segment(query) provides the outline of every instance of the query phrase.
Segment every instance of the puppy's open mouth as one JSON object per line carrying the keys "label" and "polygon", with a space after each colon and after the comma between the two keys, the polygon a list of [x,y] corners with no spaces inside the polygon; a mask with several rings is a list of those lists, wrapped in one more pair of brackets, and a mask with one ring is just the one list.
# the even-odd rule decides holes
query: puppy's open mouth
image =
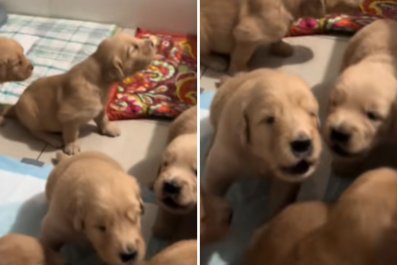
{"label": "puppy's open mouth", "polygon": [[354,157],[360,155],[358,154],[352,153],[347,151],[342,147],[336,144],[332,146],[331,147],[332,151],[336,154],[342,157]]}
{"label": "puppy's open mouth", "polygon": [[312,165],[313,164],[305,160],[302,160],[293,166],[287,167],[283,167],[282,170],[286,173],[290,175],[302,175],[308,172],[310,169]]}

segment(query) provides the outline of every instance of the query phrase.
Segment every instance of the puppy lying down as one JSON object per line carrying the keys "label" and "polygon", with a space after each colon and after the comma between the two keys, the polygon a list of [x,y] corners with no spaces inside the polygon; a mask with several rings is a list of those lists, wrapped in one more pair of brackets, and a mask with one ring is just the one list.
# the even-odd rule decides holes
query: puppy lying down
{"label": "puppy lying down", "polygon": [[312,202],[298,203],[290,206],[272,220],[270,224],[266,225],[258,231],[251,248],[248,252],[246,265],[319,265],[384,265],[397,263],[397,255],[395,251],[397,240],[397,172],[386,168],[369,171],[358,178],[342,195],[334,205],[329,205],[319,202]]}
{"label": "puppy lying down", "polygon": [[155,256],[150,260],[144,263],[144,265],[197,265],[197,240],[184,240],[186,241],[181,241],[173,244],[165,249]]}
{"label": "puppy lying down", "polygon": [[223,197],[233,183],[244,178],[255,177],[263,177],[271,181],[270,199],[269,203],[270,213],[274,214],[294,199],[298,190],[298,184],[312,175],[318,164],[321,151],[321,141],[319,132],[318,113],[318,104],[310,89],[304,81],[298,77],[279,71],[262,69],[246,73],[242,73],[224,80],[213,100],[210,111],[210,120],[215,132],[208,154],[204,171],[205,192],[214,196]]}
{"label": "puppy lying down", "polygon": [[[118,128],[108,120],[105,109],[109,90],[112,84],[119,81],[130,75],[147,67],[155,55],[155,44],[153,40],[142,40],[127,34],[120,33],[104,40],[98,47],[95,53],[63,74],[38,79],[28,86],[17,103],[6,112],[6,116],[16,116],[20,123],[24,126],[37,138],[57,148],[63,146],[66,154],[75,154],[79,152],[80,148],[77,142],[80,127],[94,118],[101,134],[113,137],[117,136],[121,133]],[[52,133],[62,133],[62,141]]]}
{"label": "puppy lying down", "polygon": [[0,83],[12,81],[22,81],[30,77],[33,71],[33,66],[26,56],[24,54],[23,47],[16,41],[10,38],[0,37]]}
{"label": "puppy lying down", "polygon": [[[364,171],[369,163],[368,158],[377,146],[391,141],[396,143],[397,128],[395,123],[397,111],[396,107],[397,91],[397,22],[389,20],[378,20],[358,32],[350,41],[345,54],[341,72],[332,89],[329,102],[329,107],[324,129],[325,140],[335,155],[334,168],[339,176],[355,176]],[[379,162],[387,159],[378,159]]]}
{"label": "puppy lying down", "polygon": [[62,265],[66,263],[61,259],[57,259],[50,250],[44,248],[44,247],[38,239],[28,236],[20,234],[10,234],[0,238],[0,265]]}
{"label": "puppy lying down", "polygon": [[191,107],[176,118],[170,127],[168,140],[168,144],[163,154],[162,161],[157,178],[154,180],[153,187],[157,200],[160,205],[159,213],[153,229],[154,236],[159,238],[172,240],[196,238],[197,222],[197,209],[196,205],[197,201],[197,159],[196,155],[197,151],[197,107]]}
{"label": "puppy lying down", "polygon": [[145,245],[141,232],[141,216],[143,212],[143,206],[140,193],[140,189],[135,178],[127,175],[118,163],[106,155],[98,152],[85,152],[68,159],[64,154],[59,156],[60,162],[50,174],[46,188],[46,194],[49,204],[49,209],[42,223],[42,236],[43,242],[48,248],[58,252],[63,245],[70,243],[80,243],[87,244],[93,247],[99,257],[108,265],[138,264],[145,255]]}

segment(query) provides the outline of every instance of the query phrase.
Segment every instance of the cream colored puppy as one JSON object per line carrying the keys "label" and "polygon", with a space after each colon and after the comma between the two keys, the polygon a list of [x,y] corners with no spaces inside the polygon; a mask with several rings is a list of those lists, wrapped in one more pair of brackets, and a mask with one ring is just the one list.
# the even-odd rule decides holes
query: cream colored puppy
{"label": "cream colored puppy", "polygon": [[328,113],[324,128],[325,140],[336,155],[335,167],[352,169],[357,167],[365,157],[369,153],[380,143],[391,139],[395,141],[395,136],[397,129],[395,122],[396,116],[397,80],[396,76],[397,68],[397,22],[388,20],[380,20],[371,24],[360,31],[352,38],[346,50],[341,74],[336,81],[331,92]]}
{"label": "cream colored puppy", "polygon": [[146,265],[197,265],[197,240],[187,240],[185,241],[181,241],[170,246],[165,249],[155,256],[149,261],[144,263]]}
{"label": "cream colored puppy", "polygon": [[319,202],[298,203],[287,208],[274,219],[269,225],[259,230],[247,255],[247,265],[335,265],[381,265],[396,264],[397,260],[395,250],[391,251],[391,247],[397,243],[396,236],[397,214],[397,172],[390,169],[382,168],[365,173],[348,188],[334,205],[329,205]]}
{"label": "cream colored puppy", "polygon": [[16,41],[10,38],[0,37],[0,83],[4,82],[13,81],[22,81],[30,77],[33,71],[33,66],[24,53],[23,47]]}
{"label": "cream colored puppy", "polygon": [[210,119],[215,131],[212,145],[209,150],[204,172],[205,180],[205,191],[216,196],[224,196],[231,184],[241,178],[256,177],[266,177],[272,180],[272,185],[270,198],[271,212],[276,212],[295,197],[297,192],[297,184],[307,179],[314,171],[318,164],[321,151],[321,141],[319,132],[318,111],[318,104],[309,87],[301,78],[279,71],[263,69],[246,73],[242,73],[229,79],[225,79],[214,98],[211,108]]}
{"label": "cream colored puppy", "polygon": [[176,118],[170,127],[168,141],[169,143],[163,154],[161,167],[158,175],[153,184],[153,189],[160,205],[159,214],[153,229],[155,237],[167,239],[181,239],[196,238],[197,220],[196,206],[197,198],[197,107],[191,107]]}
{"label": "cream colored puppy", "polygon": [[139,264],[145,254],[145,246],[141,231],[141,216],[143,212],[143,206],[137,181],[132,177],[126,174],[118,163],[106,155],[98,152],[85,152],[71,158],[61,157],[60,162],[50,174],[46,188],[46,193],[49,204],[49,209],[42,223],[42,231],[43,243],[54,251],[59,251],[64,244],[71,243],[87,243],[93,247],[97,254],[106,264],[111,265]]}
{"label": "cream colored puppy", "polygon": [[[120,33],[105,40],[100,44],[96,52],[64,74],[41,78],[33,82],[24,92],[15,106],[8,110],[7,115],[16,115],[19,121],[37,138],[44,141],[57,148],[63,146],[66,154],[76,154],[81,150],[77,141],[80,127],[93,119],[99,128],[101,134],[113,137],[120,135],[120,131],[115,125],[110,123],[106,114],[105,107],[111,85],[118,81],[122,81],[126,77],[147,67],[155,55],[154,41],[137,39],[131,35]],[[53,134],[54,132],[62,133],[63,141]]]}
{"label": "cream colored puppy", "polygon": [[20,234],[10,234],[0,238],[0,265],[60,265],[67,264],[61,259],[56,259],[56,254],[54,257],[50,250],[44,248],[44,247],[38,239],[28,236]]}
{"label": "cream colored puppy", "polygon": [[221,60],[211,54],[213,52],[223,54],[230,55],[230,62],[229,71],[232,73],[245,70],[250,59],[258,47],[265,45],[269,46],[272,53],[282,56],[290,56],[293,52],[293,48],[282,40],[288,33],[293,22],[299,18],[307,16],[314,17],[321,17],[327,12],[349,12],[353,10],[357,10],[362,0],[245,0],[241,1],[235,0],[203,0],[199,2],[201,7],[200,18],[201,57],[204,66],[220,71],[225,70],[225,63]]}

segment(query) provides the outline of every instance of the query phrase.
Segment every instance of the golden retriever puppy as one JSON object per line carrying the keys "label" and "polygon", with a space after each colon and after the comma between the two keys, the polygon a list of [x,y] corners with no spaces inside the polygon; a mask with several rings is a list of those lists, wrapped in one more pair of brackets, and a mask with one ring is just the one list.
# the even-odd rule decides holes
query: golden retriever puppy
{"label": "golden retriever puppy", "polygon": [[42,223],[42,233],[43,243],[52,250],[59,251],[64,244],[71,243],[86,243],[94,248],[97,254],[107,265],[139,264],[145,254],[145,245],[141,232],[141,216],[143,212],[143,205],[138,184],[134,178],[126,174],[118,163],[106,155],[98,152],[85,152],[70,158],[65,155],[60,157],[60,162],[50,174],[46,188],[46,194],[49,204],[49,209]]}
{"label": "golden retriever puppy", "polygon": [[56,259],[56,256],[52,256],[52,254],[49,250],[44,248],[44,247],[38,239],[28,236],[20,234],[10,234],[0,238],[0,265],[60,265],[67,264],[61,259]]}
{"label": "golden retriever puppy", "polygon": [[[365,173],[360,177],[345,191],[334,205],[329,205],[319,202],[312,202],[298,203],[287,208],[266,226],[258,231],[252,246],[248,251],[246,264],[251,265],[336,265],[391,265],[397,262],[395,251],[391,251],[391,242],[395,246],[396,241],[397,213],[397,172],[386,168],[382,168]],[[385,261],[385,257],[391,258]]]}
{"label": "golden retriever puppy", "polygon": [[326,11],[331,12],[338,11],[347,12],[358,9],[359,5],[363,0],[333,0],[329,1],[319,0],[245,0],[241,1],[235,0],[202,0],[200,3],[201,10],[200,15],[200,26],[201,58],[204,65],[215,70],[221,71],[225,70],[226,64],[218,57],[211,56],[211,52],[222,54],[230,55],[230,61],[229,72],[233,73],[239,71],[247,70],[247,65],[254,52],[259,46],[266,45],[270,47],[270,51],[277,55],[286,57],[292,55],[293,49],[290,45],[282,41],[282,38],[287,35],[293,22],[300,17],[320,17],[324,15]]}
{"label": "golden retriever puppy", "polygon": [[0,37],[0,83],[4,82],[13,81],[22,81],[30,77],[33,71],[33,66],[24,53],[23,47],[16,41],[10,38]]}
{"label": "golden retriever puppy", "polygon": [[292,200],[296,194],[299,183],[307,179],[314,171],[318,164],[321,151],[321,141],[319,131],[318,110],[319,106],[309,87],[301,78],[280,71],[261,69],[246,73],[241,73],[231,78],[225,79],[214,98],[210,111],[210,119],[215,131],[212,145],[209,150],[204,171],[205,183],[205,191],[216,196],[224,196],[231,184],[241,178],[256,177],[268,177],[272,183],[270,198],[270,204],[271,212],[276,212]]}
{"label": "golden retriever puppy", "polygon": [[165,249],[155,256],[149,261],[145,262],[144,265],[197,265],[197,240],[187,240],[185,241],[181,241],[173,244]]}
{"label": "golden retriever puppy", "polygon": [[[154,41],[148,39],[144,40],[135,38],[131,35],[120,33],[103,41],[99,46],[96,52],[64,74],[41,78],[33,82],[24,92],[17,103],[5,115],[15,115],[22,124],[36,137],[57,148],[63,146],[66,154],[76,154],[81,150],[77,141],[80,127],[94,119],[102,134],[113,137],[120,135],[120,131],[115,125],[110,123],[106,114],[105,107],[111,85],[117,81],[121,81],[128,76],[147,67],[155,55]],[[63,142],[55,134],[51,134],[55,132],[62,132]]]}
{"label": "golden retriever puppy", "polygon": [[[331,91],[328,113],[324,128],[325,139],[335,155],[335,167],[349,169],[358,168],[365,158],[376,146],[382,142],[395,139],[396,129],[395,121],[397,112],[396,107],[397,85],[397,22],[389,20],[381,20],[374,22],[358,32],[351,40],[345,53],[342,70]],[[344,175],[349,175],[342,172],[338,172]]]}
{"label": "golden retriever puppy", "polygon": [[158,175],[154,181],[153,185],[153,189],[160,206],[159,213],[153,229],[154,236],[160,238],[173,240],[182,239],[196,238],[197,222],[197,157],[197,107],[191,107],[176,118],[170,127],[168,138],[169,142],[162,156],[162,163],[160,167]]}
{"label": "golden retriever puppy", "polygon": [[225,237],[229,231],[230,225],[232,218],[232,210],[229,204],[224,200],[219,198],[219,197],[208,194],[201,187],[200,194],[200,244],[206,244],[218,241]]}

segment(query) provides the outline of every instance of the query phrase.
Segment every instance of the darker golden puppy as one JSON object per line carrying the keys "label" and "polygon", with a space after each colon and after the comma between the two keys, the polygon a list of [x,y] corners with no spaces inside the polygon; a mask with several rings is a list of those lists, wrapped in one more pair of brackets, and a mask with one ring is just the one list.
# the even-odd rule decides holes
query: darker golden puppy
{"label": "darker golden puppy", "polygon": [[20,234],[10,234],[0,238],[0,265],[64,265],[67,263],[61,258],[60,258],[48,249],[45,248],[38,239],[28,236]]}
{"label": "darker golden puppy", "polygon": [[397,263],[397,256],[392,248],[397,242],[397,171],[385,168],[366,172],[354,182],[342,195],[334,205],[330,205],[320,202],[312,202],[298,203],[287,208],[269,223],[259,230],[247,255],[247,265],[341,265],[391,265]]}

